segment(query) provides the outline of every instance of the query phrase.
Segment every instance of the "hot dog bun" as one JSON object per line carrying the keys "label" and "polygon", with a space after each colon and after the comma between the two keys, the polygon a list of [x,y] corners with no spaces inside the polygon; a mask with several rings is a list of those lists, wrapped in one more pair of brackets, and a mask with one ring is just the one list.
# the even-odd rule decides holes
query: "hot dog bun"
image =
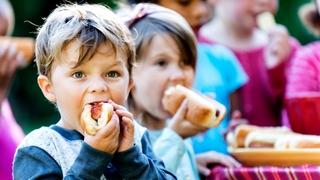
{"label": "hot dog bun", "polygon": [[265,31],[267,31],[271,28],[276,25],[275,19],[273,14],[270,12],[264,12],[260,14],[257,17],[257,23],[259,28]]}
{"label": "hot dog bun", "polygon": [[280,149],[287,149],[306,148],[320,148],[320,136],[312,135],[294,134],[293,135],[289,135],[279,138],[275,143],[275,148]]}
{"label": "hot dog bun", "polygon": [[25,37],[16,37],[0,36],[0,44],[9,43],[7,42],[12,43],[16,46],[17,50],[17,51],[22,52],[25,62],[22,63],[23,65],[28,64],[30,63],[34,54],[35,42],[33,38]]}
{"label": "hot dog bun", "polygon": [[[100,129],[106,125],[110,120],[112,116],[113,112],[113,107],[111,104],[102,102],[100,102],[98,103],[85,105],[84,109],[81,115],[81,125],[83,129],[87,134],[91,135],[95,135],[99,129]],[[99,118],[95,119],[96,115]]]}
{"label": "hot dog bun", "polygon": [[226,108],[221,104],[213,100],[209,100],[202,96],[187,88],[180,85],[176,85],[178,86],[171,87],[166,90],[164,96],[162,100],[163,106],[165,110],[174,115],[178,109],[185,98],[189,99],[188,100],[187,111],[184,118],[195,124],[204,127],[214,127],[218,125],[223,118],[226,112]]}
{"label": "hot dog bun", "polygon": [[258,126],[250,125],[246,124],[242,124],[238,126],[237,126],[234,131],[234,138],[232,146],[237,147],[244,147],[245,145],[245,140],[248,134],[253,131],[258,129]]}
{"label": "hot dog bun", "polygon": [[285,127],[261,127],[253,125],[244,124],[240,124],[242,125],[237,126],[234,131],[234,144],[231,145],[234,147],[239,147],[237,148],[248,147],[274,147],[274,144],[278,137],[282,136],[286,134],[293,133],[289,128]]}
{"label": "hot dog bun", "polygon": [[230,131],[227,136],[227,141],[230,147],[235,148],[271,148],[281,150],[287,149],[316,148],[320,148],[320,135],[308,135],[296,133],[292,131],[288,128],[284,126],[282,127],[261,127],[252,125],[242,124],[237,126],[234,131]]}

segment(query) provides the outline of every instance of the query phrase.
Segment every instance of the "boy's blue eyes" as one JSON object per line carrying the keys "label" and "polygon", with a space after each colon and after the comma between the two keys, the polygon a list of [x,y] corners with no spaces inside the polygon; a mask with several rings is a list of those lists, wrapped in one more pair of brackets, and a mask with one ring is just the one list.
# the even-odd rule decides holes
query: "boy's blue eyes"
{"label": "boy's blue eyes", "polygon": [[[120,75],[120,73],[116,71],[111,71],[107,73],[106,76],[106,77],[115,78],[119,77]],[[79,79],[84,77],[85,75],[84,73],[79,71],[80,72],[76,72],[72,74],[72,77],[76,79]]]}
{"label": "boy's blue eyes", "polygon": [[120,76],[120,73],[119,73],[115,71],[111,71],[107,73],[107,77],[110,77],[115,78]]}
{"label": "boy's blue eyes", "polygon": [[82,78],[84,77],[84,73],[82,72],[76,72],[72,74],[72,78],[73,77],[77,79]]}

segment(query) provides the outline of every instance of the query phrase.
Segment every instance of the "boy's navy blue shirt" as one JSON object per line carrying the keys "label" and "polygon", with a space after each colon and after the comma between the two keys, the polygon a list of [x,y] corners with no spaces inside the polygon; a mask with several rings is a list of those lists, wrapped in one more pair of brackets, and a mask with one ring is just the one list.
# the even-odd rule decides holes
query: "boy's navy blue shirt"
{"label": "boy's navy blue shirt", "polygon": [[145,129],[135,123],[135,145],[130,149],[124,152],[116,153],[112,155],[99,151],[91,147],[83,141],[84,137],[80,133],[75,130],[68,130],[55,125],[48,127],[43,127],[32,132],[27,136],[18,148],[15,156],[13,168],[14,172],[14,179],[37,179],[41,178],[52,179],[137,179],[177,179],[174,175],[165,169],[163,162],[156,158],[150,145],[149,135]]}

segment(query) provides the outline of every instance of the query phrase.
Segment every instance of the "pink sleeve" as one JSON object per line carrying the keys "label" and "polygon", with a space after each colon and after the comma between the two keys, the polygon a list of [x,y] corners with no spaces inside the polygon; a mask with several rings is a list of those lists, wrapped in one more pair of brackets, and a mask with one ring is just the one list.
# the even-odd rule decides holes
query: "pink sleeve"
{"label": "pink sleeve", "polygon": [[286,96],[289,96],[293,94],[298,92],[302,92],[319,91],[319,72],[318,72],[320,69],[319,65],[320,59],[320,54],[318,51],[320,47],[320,43],[318,44],[313,44],[305,47],[300,50],[296,55],[293,60],[292,65],[289,72],[288,79]]}
{"label": "pink sleeve", "polygon": [[21,129],[17,123],[16,123],[11,111],[9,104],[6,100],[2,102],[1,101],[0,112],[0,130],[1,134],[0,139],[0,155],[1,159],[0,164],[0,176],[4,179],[12,179],[12,164],[15,151],[18,145],[21,141],[23,139],[24,135]]}
{"label": "pink sleeve", "polygon": [[0,116],[0,126],[1,132],[7,132],[8,135],[12,138],[13,142],[18,143],[20,143],[24,136],[24,134],[22,130],[18,124],[16,122],[13,115],[9,104],[7,100],[6,100],[4,101],[3,101],[0,107],[1,107]]}

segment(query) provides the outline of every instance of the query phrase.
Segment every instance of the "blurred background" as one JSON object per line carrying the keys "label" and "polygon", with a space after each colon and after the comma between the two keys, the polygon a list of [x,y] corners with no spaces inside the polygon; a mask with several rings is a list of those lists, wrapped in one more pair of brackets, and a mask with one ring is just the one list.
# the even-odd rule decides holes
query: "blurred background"
{"label": "blurred background", "polygon": [[[27,133],[34,129],[44,125],[48,125],[56,122],[59,117],[55,107],[46,100],[41,93],[36,82],[37,73],[35,64],[33,63],[25,68],[18,71],[14,80],[9,97],[13,112],[17,121],[21,126],[26,134]],[[15,15],[15,27],[13,36],[22,36],[35,37],[37,28],[39,25],[43,24],[44,18],[58,5],[67,1],[57,0],[46,1],[42,0],[11,0]],[[316,40],[315,37],[305,30],[298,17],[298,8],[303,4],[311,0],[279,0],[279,10],[276,19],[277,22],[286,26],[292,36],[296,38],[303,44]],[[74,2],[83,3],[83,2],[104,4],[109,6],[112,8],[116,8],[118,0],[88,0],[86,1],[82,0],[74,1],[70,0],[67,2]]]}

